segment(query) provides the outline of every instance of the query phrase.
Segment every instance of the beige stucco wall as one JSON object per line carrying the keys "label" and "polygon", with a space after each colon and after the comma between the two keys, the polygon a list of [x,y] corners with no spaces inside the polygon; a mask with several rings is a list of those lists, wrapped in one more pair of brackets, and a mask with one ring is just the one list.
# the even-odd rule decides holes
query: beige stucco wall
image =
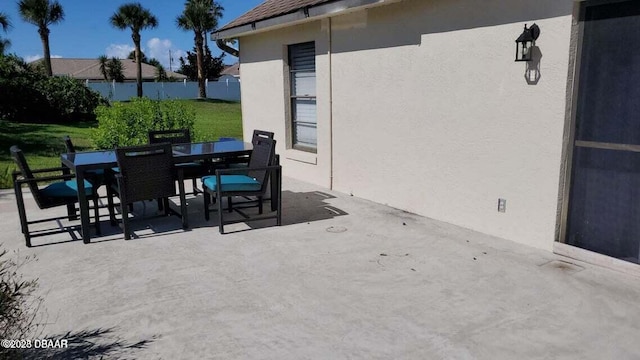
{"label": "beige stucco wall", "polygon": [[[325,187],[330,187],[330,129],[329,125],[330,111],[330,72],[328,51],[329,43],[329,29],[323,29],[320,21],[294,27],[247,37],[241,39],[241,54],[240,58],[242,83],[241,101],[242,106],[244,139],[251,139],[253,129],[269,130],[275,133],[277,144],[277,151],[281,157],[284,175],[293,177]],[[316,64],[318,136],[318,152],[314,154],[287,148],[286,134],[288,129],[286,121],[288,108],[285,86],[289,87],[286,78],[286,70],[287,45],[315,40],[316,50]]]}
{"label": "beige stucco wall", "polygon": [[[416,213],[551,251],[554,241],[560,170],[573,2],[569,0],[504,1],[442,0],[405,0],[398,3],[306,24],[241,38],[242,108],[246,139],[253,128],[268,128],[278,133],[285,174],[307,181]],[[315,40],[317,51],[319,145],[316,165],[309,164],[316,156],[301,156],[285,148],[284,44]],[[540,25],[541,35],[537,44],[542,55],[540,63],[541,78],[536,85],[527,84],[524,77],[526,63],[514,63],[515,49],[514,40],[521,33],[524,23]],[[497,212],[498,197],[507,199],[506,213]],[[333,143],[333,181],[331,177],[331,139]],[[333,140],[329,129],[333,123]]]}

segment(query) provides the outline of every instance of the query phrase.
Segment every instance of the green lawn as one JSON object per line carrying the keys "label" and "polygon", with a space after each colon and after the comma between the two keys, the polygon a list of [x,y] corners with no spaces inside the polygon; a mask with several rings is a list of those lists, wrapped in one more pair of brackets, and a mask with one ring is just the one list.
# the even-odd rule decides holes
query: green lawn
{"label": "green lawn", "polygon": [[[55,167],[60,166],[60,153],[64,152],[63,136],[70,135],[78,151],[89,150],[94,147],[90,139],[90,130],[98,125],[95,123],[44,124],[21,124],[0,120],[0,188],[11,188],[11,173],[15,168],[8,149],[13,145],[18,145],[25,153],[30,166],[34,168]],[[239,103],[216,100],[180,100],[193,106],[196,112],[194,140],[212,140],[222,137],[229,137],[242,138],[242,130],[241,111]]]}

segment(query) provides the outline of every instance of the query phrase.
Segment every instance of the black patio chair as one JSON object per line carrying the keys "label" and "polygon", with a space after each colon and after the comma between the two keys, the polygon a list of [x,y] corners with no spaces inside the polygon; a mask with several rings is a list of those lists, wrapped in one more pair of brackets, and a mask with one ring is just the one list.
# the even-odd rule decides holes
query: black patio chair
{"label": "black patio chair", "polygon": [[116,154],[119,170],[115,175],[115,183],[107,187],[108,193],[108,204],[111,223],[116,225],[115,210],[113,197],[118,196],[120,201],[124,238],[128,240],[131,236],[129,225],[129,204],[139,201],[157,199],[164,204],[164,210],[166,214],[172,211],[169,205],[168,198],[175,195],[175,179],[178,179],[180,202],[180,214],[183,228],[187,229],[188,223],[182,169],[173,167],[171,143],[157,144],[116,148]]}
{"label": "black patio chair", "polygon": [[[219,232],[224,235],[224,225],[228,224],[276,218],[277,226],[281,225],[281,196],[278,196],[278,203],[274,215],[251,217],[245,213],[236,209],[239,214],[243,216],[243,220],[224,220],[222,202],[223,197],[229,198],[233,196],[256,197],[259,215],[263,215],[263,198],[268,186],[268,180],[273,172],[277,183],[277,191],[281,192],[281,165],[272,165],[275,154],[275,139],[261,138],[255,143],[250,159],[249,166],[245,168],[216,169],[214,175],[203,177],[204,202],[205,220],[210,220],[209,205],[212,201],[211,197],[214,196],[218,204]],[[229,211],[233,210],[231,201],[229,201]]]}
{"label": "black patio chair", "polygon": [[[13,172],[12,176],[22,232],[25,236],[26,246],[31,247],[31,238],[50,234],[68,232],[70,227],[38,231],[33,233],[29,231],[29,225],[42,222],[59,220],[67,218],[71,219],[75,218],[75,214],[70,213],[66,216],[62,216],[28,221],[22,190],[22,185],[27,184],[39,209],[46,209],[64,205],[73,208],[78,201],[78,189],[75,175],[69,173],[67,168],[63,167],[32,170],[29,166],[23,153],[17,146],[12,146],[9,151],[19,170]],[[99,210],[96,193],[94,187],[89,181],[85,180],[84,184],[87,197],[93,200],[96,231],[100,235]],[[37,183],[49,183],[41,189]],[[47,175],[51,173],[60,173],[57,175]],[[44,176],[38,176],[34,174],[41,174]]]}
{"label": "black patio chair", "polygon": [[[191,143],[191,137],[189,129],[174,129],[170,130],[159,130],[149,131],[148,134],[149,144],[167,143],[176,144]],[[185,179],[191,179],[193,187],[193,195],[197,195],[198,192],[202,192],[203,191],[197,188],[197,179],[209,174],[209,165],[202,162],[188,162],[174,165],[177,167],[182,168]]]}
{"label": "black patio chair", "polygon": [[252,139],[252,144],[255,144],[259,139],[263,138],[274,139],[274,133],[272,132],[262,130],[254,129]]}
{"label": "black patio chair", "polygon": [[[99,199],[99,195],[97,195],[98,188],[102,185],[108,186],[115,181],[113,175],[115,173],[119,172],[119,168],[115,167],[110,169],[94,169],[86,171],[84,176],[88,180],[94,185],[94,190],[96,193],[96,195]],[[70,137],[68,135],[63,137],[64,144],[68,153],[75,153],[76,149]],[[133,212],[133,204],[130,204],[129,209]]]}
{"label": "black patio chair", "polygon": [[[261,139],[274,139],[274,133],[272,132],[262,130],[254,129],[252,137],[252,143],[254,146]],[[234,159],[226,167],[233,168],[246,168],[249,164],[250,156],[242,158]],[[236,203],[236,207],[240,206],[243,207],[252,207],[257,205],[257,199],[253,200],[245,196],[245,200],[240,202]],[[270,201],[271,199],[270,193],[272,189],[269,185],[265,194],[260,201]],[[278,155],[276,154],[269,165],[279,165],[279,160]],[[228,199],[229,205],[233,201],[233,197],[229,197]],[[231,204],[228,208],[231,209]]]}
{"label": "black patio chair", "polygon": [[[240,168],[248,166],[249,160],[250,158],[247,156],[243,156],[232,159],[228,159],[226,163],[227,167],[236,168]],[[252,144],[255,145],[258,140],[263,138],[274,139],[274,133],[262,130],[254,129],[252,137]],[[225,141],[222,139],[231,139],[229,138],[220,138],[220,141]]]}

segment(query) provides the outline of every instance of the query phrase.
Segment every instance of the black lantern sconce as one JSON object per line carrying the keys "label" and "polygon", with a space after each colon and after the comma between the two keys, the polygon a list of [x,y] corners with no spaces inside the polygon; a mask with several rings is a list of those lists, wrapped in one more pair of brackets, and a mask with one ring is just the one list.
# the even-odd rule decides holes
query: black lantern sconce
{"label": "black lantern sconce", "polygon": [[534,45],[535,47],[535,42],[538,38],[540,34],[540,29],[535,23],[528,28],[526,24],[525,24],[523,33],[516,39],[516,57],[515,61],[530,61],[532,58],[532,54],[531,50]]}

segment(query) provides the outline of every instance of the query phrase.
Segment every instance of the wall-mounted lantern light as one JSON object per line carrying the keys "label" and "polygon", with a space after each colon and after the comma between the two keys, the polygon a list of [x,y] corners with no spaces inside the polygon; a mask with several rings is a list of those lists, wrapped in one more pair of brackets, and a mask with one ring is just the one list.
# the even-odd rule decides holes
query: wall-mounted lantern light
{"label": "wall-mounted lantern light", "polygon": [[531,52],[531,48],[535,46],[535,42],[540,34],[540,29],[535,23],[528,28],[526,24],[525,24],[523,33],[516,39],[516,57],[515,61],[530,61],[532,56]]}

